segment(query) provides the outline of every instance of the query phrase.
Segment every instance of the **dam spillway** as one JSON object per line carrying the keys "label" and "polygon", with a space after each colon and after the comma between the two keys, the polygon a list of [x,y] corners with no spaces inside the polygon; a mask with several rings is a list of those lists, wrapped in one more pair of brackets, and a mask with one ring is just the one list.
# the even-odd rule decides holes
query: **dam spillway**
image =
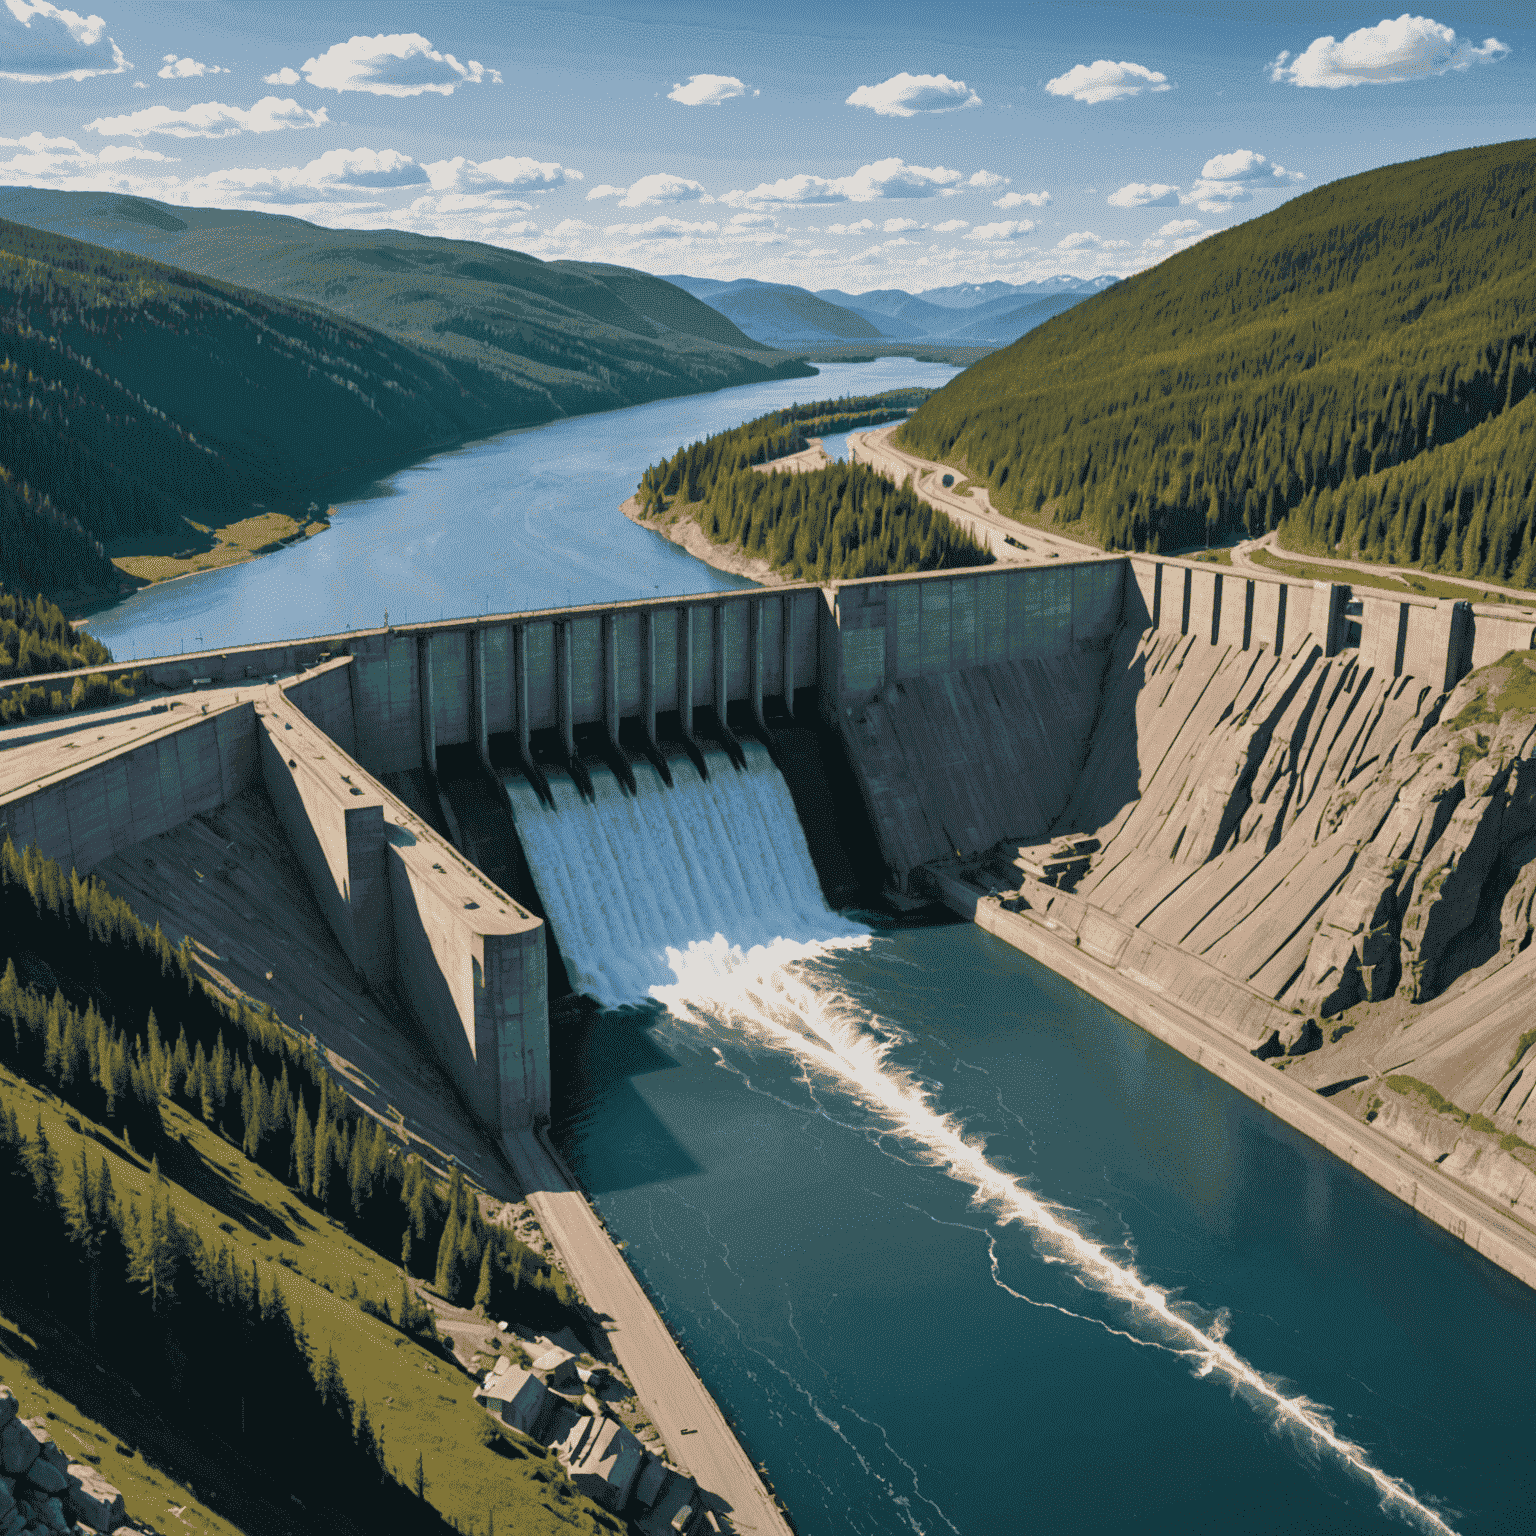
{"label": "dam spillway", "polygon": [[855,931],[827,908],[789,790],[761,743],[746,741],[741,770],[719,749],[706,753],[707,780],[685,756],[672,759],[670,788],[648,761],[634,763],[635,791],[630,794],[606,766],[592,767],[590,800],[563,774],[551,776],[552,806],[519,774],[503,775],[519,840],[574,988],[610,1008],[643,1001],[674,975],[667,955],[724,937],[731,946],[747,949],[787,936],[812,943]]}

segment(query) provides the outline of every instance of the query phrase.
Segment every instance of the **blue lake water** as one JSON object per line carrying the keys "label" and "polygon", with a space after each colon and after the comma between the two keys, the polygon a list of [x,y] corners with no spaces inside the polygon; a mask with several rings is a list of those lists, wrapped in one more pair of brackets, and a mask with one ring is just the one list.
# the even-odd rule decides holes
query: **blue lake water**
{"label": "blue lake water", "polygon": [[[900,926],[866,914],[873,938],[792,967],[802,1005],[767,1016],[748,993],[555,1017],[557,1138],[700,1370],[786,1501],[802,1536],[866,1533],[1125,1532],[1270,1536],[1415,1528],[1501,1535],[1530,1529],[1529,1425],[1536,1296],[1200,1069],[999,941],[967,924]],[[431,459],[339,509],[331,531],[277,556],[144,591],[91,624],[122,658],[400,620],[710,590],[737,585],[617,513],[644,466],[689,441],[790,401],[945,381],[953,369],[896,359],[517,432]]]}
{"label": "blue lake water", "polygon": [[864,364],[824,364],[818,378],[777,381],[561,421],[467,445],[396,474],[359,499],[340,504],[328,532],[258,560],[148,588],[92,619],[89,628],[121,660],[382,625],[386,615],[399,622],[718,590],[752,584],[712,570],[657,534],[623,519],[616,509],[633,493],[643,468],[690,442],[788,403],[916,385],[941,386],[959,370],[945,365],[894,357]]}

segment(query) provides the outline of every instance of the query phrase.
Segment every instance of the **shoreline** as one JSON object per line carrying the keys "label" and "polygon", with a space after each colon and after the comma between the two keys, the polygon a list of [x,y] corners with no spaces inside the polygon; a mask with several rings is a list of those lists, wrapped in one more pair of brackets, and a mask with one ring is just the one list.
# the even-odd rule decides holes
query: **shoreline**
{"label": "shoreline", "polygon": [[1038,962],[1229,1085],[1523,1284],[1536,1290],[1536,1234],[1507,1217],[1483,1197],[1305,1086],[1291,1081],[1230,1043],[1218,1030],[1170,998],[1158,996],[1025,915],[1010,912],[965,884],[929,869],[945,905]]}
{"label": "shoreline", "polygon": [[695,558],[721,572],[745,578],[762,586],[787,585],[791,579],[772,569],[766,560],[741,554],[733,545],[715,545],[703,532],[696,519],[687,514],[673,513],[667,522],[654,521],[643,516],[637,496],[632,496],[620,505],[620,510],[626,518],[677,545]]}

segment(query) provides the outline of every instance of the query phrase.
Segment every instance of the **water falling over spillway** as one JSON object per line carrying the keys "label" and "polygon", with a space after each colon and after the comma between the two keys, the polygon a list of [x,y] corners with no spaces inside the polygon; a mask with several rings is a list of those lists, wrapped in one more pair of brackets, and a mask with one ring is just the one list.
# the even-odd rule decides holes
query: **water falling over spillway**
{"label": "water falling over spillway", "polygon": [[866,941],[867,931],[828,910],[787,786],[760,743],[747,741],[745,771],[736,770],[724,752],[708,753],[706,782],[686,759],[671,763],[674,785],[668,789],[648,762],[635,765],[637,794],[627,794],[606,767],[591,770],[594,799],[588,801],[562,773],[550,776],[555,808],[546,806],[519,774],[505,779],[523,849],[574,987],[610,1007],[645,1001],[653,988],[673,980],[668,951],[703,944],[744,951],[782,939],[802,945]]}

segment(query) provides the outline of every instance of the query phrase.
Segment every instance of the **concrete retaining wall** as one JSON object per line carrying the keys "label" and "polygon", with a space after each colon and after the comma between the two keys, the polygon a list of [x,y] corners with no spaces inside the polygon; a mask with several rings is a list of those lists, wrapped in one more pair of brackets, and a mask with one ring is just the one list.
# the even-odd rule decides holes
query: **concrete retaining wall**
{"label": "concrete retaining wall", "polygon": [[203,717],[187,707],[169,712],[160,724],[148,726],[143,739],[90,758],[88,733],[76,759],[56,773],[16,788],[0,799],[0,825],[18,846],[32,844],[65,867],[84,871],[139,841],[168,831],[192,817],[214,809],[252,784],[257,770],[254,708],[249,702],[225,706]]}

